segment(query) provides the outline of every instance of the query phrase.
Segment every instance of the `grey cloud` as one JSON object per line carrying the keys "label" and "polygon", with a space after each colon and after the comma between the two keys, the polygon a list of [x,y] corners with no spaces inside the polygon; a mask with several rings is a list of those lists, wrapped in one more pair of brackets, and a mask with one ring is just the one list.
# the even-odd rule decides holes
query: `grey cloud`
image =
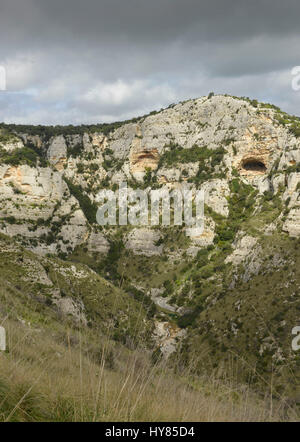
{"label": "grey cloud", "polygon": [[212,0],[208,1],[190,0],[63,0],[1,0],[0,11],[0,61],[7,69],[8,92],[0,94],[0,120],[39,123],[69,123],[92,122],[125,118],[165,106],[171,102],[205,94],[212,90],[240,95],[249,95],[284,106],[286,110],[296,113],[299,97],[290,87],[290,71],[293,66],[300,64],[298,57],[300,3],[295,0],[280,1],[276,0],[247,1],[243,0]]}

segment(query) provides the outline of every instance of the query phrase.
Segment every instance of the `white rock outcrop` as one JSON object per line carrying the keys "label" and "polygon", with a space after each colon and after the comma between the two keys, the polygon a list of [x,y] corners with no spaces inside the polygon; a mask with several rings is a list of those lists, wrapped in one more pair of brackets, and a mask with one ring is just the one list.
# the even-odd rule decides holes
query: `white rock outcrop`
{"label": "white rock outcrop", "polygon": [[153,229],[147,228],[134,228],[128,235],[125,243],[125,247],[130,250],[135,254],[148,256],[161,255],[163,251],[163,245],[156,245],[157,241],[160,239],[161,235],[158,231]]}

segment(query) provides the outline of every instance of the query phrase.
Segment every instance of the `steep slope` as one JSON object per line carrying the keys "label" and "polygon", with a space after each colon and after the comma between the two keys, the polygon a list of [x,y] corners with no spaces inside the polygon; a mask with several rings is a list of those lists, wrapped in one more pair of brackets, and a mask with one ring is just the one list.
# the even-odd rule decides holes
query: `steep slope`
{"label": "steep slope", "polygon": [[1,234],[0,238],[1,298],[1,315],[25,323],[36,325],[47,323],[61,319],[66,326],[90,328],[95,334],[106,336],[108,329],[112,338],[130,344],[142,342],[146,345],[151,343],[150,336],[152,325],[147,316],[147,307],[141,302],[136,301],[133,296],[121,290],[102,278],[85,265],[77,263],[71,263],[52,257],[41,257],[19,246],[11,239]]}
{"label": "steep slope", "polygon": [[[274,106],[243,98],[218,95],[189,100],[148,116],[111,126],[42,128],[1,125],[0,141],[0,229],[3,234],[14,237],[19,244],[48,260],[65,259],[57,266],[85,265],[116,286],[119,294],[147,302],[149,326],[154,328],[152,336],[163,353],[195,366],[198,372],[230,372],[234,363],[241,381],[250,380],[260,390],[272,384],[272,392],[299,402],[299,354],[291,349],[291,329],[299,324],[299,309],[300,165],[300,120],[286,114]],[[205,228],[202,236],[190,237],[185,236],[185,227],[98,226],[95,217],[97,208],[96,197],[98,191],[104,188],[116,190],[122,180],[134,188],[182,188],[183,183],[205,191]],[[89,314],[93,316],[95,306],[91,305]]]}
{"label": "steep slope", "polygon": [[217,421],[297,421],[297,411],[284,399],[274,400],[270,408],[270,397],[262,398],[252,392],[248,385],[241,385],[235,377],[221,382],[204,375],[193,375],[190,369],[177,366],[176,371],[167,366],[166,361],[151,358],[151,324],[144,309],[126,293],[114,287],[83,265],[63,262],[56,258],[41,258],[15,244],[13,239],[0,235],[0,263],[1,267],[0,284],[0,316],[7,335],[7,350],[0,353],[0,421],[140,421],[175,421],[207,421],[213,419]]}

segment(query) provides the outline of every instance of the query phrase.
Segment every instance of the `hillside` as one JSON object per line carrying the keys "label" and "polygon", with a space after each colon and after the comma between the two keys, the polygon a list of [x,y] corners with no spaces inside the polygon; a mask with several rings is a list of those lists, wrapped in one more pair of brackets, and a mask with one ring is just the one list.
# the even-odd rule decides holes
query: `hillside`
{"label": "hillside", "polygon": [[[233,378],[235,384],[232,388],[240,398],[240,386],[246,385],[259,403],[261,420],[268,420],[269,410],[264,403],[264,395],[272,394],[281,418],[291,419],[300,403],[300,353],[292,350],[292,328],[299,324],[300,304],[300,119],[289,115],[274,106],[245,98],[211,94],[206,97],[187,101],[130,121],[107,125],[51,127],[35,126],[0,125],[0,244],[1,288],[0,318],[3,324],[21,324],[34,335],[38,329],[45,337],[48,355],[53,351],[63,353],[66,330],[80,330],[94,364],[103,364],[103,355],[97,360],[97,336],[109,343],[109,349],[116,348],[122,365],[131,366],[126,358],[139,358],[146,352],[148,360],[143,362],[151,372],[151,364],[163,364],[163,372],[170,369],[183,390],[195,388],[190,404],[199,402],[206,381],[211,395],[222,395]],[[97,194],[102,188],[114,190],[125,180],[131,188],[149,191],[153,188],[181,189],[183,185],[205,190],[205,228],[201,235],[187,237],[184,226],[99,226],[96,222]],[[140,419],[135,413],[117,418]],[[29,354],[23,367],[31,366]],[[224,411],[227,420],[234,419]],[[198,379],[202,387],[194,386]]]}

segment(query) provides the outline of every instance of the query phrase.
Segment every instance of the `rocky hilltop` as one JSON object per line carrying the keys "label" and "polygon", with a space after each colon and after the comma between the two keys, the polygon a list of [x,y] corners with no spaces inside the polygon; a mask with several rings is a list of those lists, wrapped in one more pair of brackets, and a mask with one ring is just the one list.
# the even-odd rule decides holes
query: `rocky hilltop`
{"label": "rocky hilltop", "polygon": [[[66,295],[52,276],[50,269],[54,266],[68,267],[69,280],[78,281],[82,272],[96,279],[93,288],[95,298],[103,296],[103,287],[108,285],[122,297],[134,303],[133,312],[143,302],[147,333],[157,350],[172,359],[178,356],[182,362],[194,361],[195,369],[224,372],[235,362],[239,379],[251,379],[254,385],[263,383],[272,376],[277,394],[286,394],[293,400],[299,400],[299,354],[291,349],[291,329],[299,324],[300,260],[300,120],[285,113],[275,106],[244,98],[212,94],[184,102],[133,120],[113,125],[56,127],[0,125],[0,230],[2,237],[3,265],[15,265],[21,249],[38,267],[30,274],[20,272],[21,285],[30,279],[35,288],[32,295],[50,303],[62,314],[68,314],[78,322],[79,312],[84,312],[84,323],[101,321],[89,303],[85,306],[84,288],[76,292],[69,287]],[[118,226],[102,227],[96,224],[97,192],[104,188],[115,190],[123,180],[133,188],[180,188],[184,184],[205,191],[205,228],[203,234],[187,238],[184,227],[148,227]],[[124,326],[121,334],[117,333],[119,323],[128,321],[130,310],[124,305],[120,311],[121,318],[114,323],[116,339],[130,334],[130,326]],[[8,236],[14,239],[7,247]]]}

